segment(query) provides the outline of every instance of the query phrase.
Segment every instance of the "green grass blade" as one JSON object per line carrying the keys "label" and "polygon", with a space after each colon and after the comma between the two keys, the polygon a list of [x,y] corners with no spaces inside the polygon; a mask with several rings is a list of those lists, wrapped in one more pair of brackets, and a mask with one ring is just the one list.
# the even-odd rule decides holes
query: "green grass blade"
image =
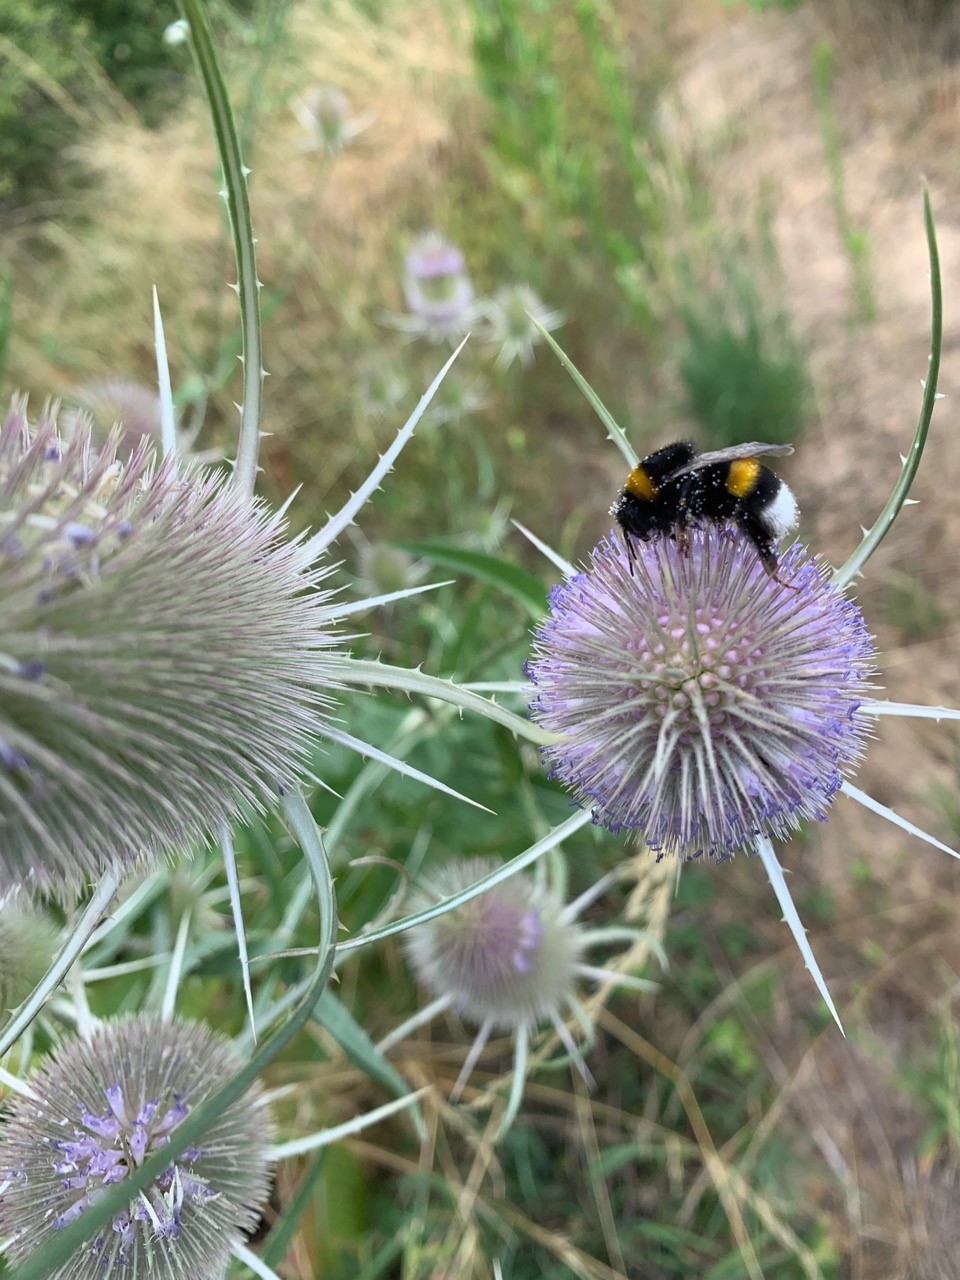
{"label": "green grass blade", "polygon": [[540,620],[546,609],[546,591],[539,579],[518,566],[504,561],[494,556],[468,549],[454,547],[431,541],[404,541],[393,545],[440,568],[466,574],[500,590],[521,604],[532,620]]}
{"label": "green grass blade", "polygon": [[[318,1003],[316,1014],[317,1019],[343,1049],[350,1061],[369,1078],[380,1084],[398,1098],[406,1097],[410,1091],[410,1086],[376,1047],[352,1015],[330,990],[325,990]],[[427,1140],[426,1130],[419,1107],[413,1105],[412,1114],[418,1135],[423,1141]]]}

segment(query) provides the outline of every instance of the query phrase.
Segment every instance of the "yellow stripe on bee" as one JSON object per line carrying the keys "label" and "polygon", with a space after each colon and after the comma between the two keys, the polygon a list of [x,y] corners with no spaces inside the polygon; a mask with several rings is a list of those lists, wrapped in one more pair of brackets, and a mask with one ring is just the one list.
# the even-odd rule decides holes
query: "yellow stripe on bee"
{"label": "yellow stripe on bee", "polygon": [[730,494],[737,498],[742,498],[748,495],[754,487],[761,467],[760,463],[754,458],[734,460],[730,463],[725,487]]}
{"label": "yellow stripe on bee", "polygon": [[643,467],[638,465],[630,473],[625,483],[624,488],[626,492],[639,499],[651,502],[656,496],[658,492]]}

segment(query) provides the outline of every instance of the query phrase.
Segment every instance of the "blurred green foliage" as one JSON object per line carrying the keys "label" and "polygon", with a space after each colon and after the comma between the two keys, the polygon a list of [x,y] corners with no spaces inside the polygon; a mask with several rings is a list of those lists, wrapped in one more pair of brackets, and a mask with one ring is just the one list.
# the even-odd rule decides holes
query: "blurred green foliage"
{"label": "blurred green foliage", "polygon": [[768,304],[762,293],[762,284],[732,255],[722,264],[720,278],[700,293],[692,282],[680,307],[685,335],[678,356],[678,373],[691,410],[702,427],[709,447],[718,448],[753,440],[775,443],[793,443],[801,432],[809,415],[811,395],[806,363],[786,307]]}
{"label": "blurred green foliage", "polygon": [[534,0],[470,0],[474,18],[473,53],[478,82],[489,104],[487,163],[491,176],[547,250],[545,269],[565,261],[576,285],[604,293],[607,309],[615,296],[628,319],[647,328],[653,323],[653,303],[649,293],[652,246],[664,214],[648,160],[647,146],[653,97],[643,76],[657,73],[655,67],[635,68],[629,77],[624,66],[622,36],[614,10],[596,0]]}
{"label": "blurred green foliage", "polygon": [[849,211],[842,146],[834,99],[834,49],[828,40],[819,40],[814,49],[812,64],[812,81],[830,182],[831,199],[838,232],[849,260],[853,283],[854,299],[858,317],[863,322],[875,317],[876,307],[872,279],[869,238],[865,228],[856,225]]}
{"label": "blurred green foliage", "polygon": [[[163,41],[164,29],[180,14],[176,0],[3,0],[0,13],[0,202],[30,201],[61,187],[65,181],[80,175],[69,159],[69,145],[97,120],[107,83],[128,101],[147,124],[155,124],[173,106],[189,79],[189,58]],[[213,3],[214,16],[228,12],[249,13],[256,0],[232,0],[229,10],[224,0]]]}

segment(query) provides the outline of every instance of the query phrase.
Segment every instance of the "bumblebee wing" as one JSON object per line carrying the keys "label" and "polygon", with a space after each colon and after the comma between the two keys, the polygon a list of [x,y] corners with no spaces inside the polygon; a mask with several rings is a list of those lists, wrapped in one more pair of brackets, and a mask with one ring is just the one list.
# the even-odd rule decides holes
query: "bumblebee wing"
{"label": "bumblebee wing", "polygon": [[787,456],[795,452],[792,445],[777,445],[751,442],[715,451],[698,454],[693,460],[671,473],[670,478],[672,480],[705,467],[760,456]]}

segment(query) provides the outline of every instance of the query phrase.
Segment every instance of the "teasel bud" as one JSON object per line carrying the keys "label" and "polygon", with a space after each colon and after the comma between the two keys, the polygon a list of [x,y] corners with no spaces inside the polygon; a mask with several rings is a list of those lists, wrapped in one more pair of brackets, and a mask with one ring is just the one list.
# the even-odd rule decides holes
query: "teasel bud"
{"label": "teasel bud", "polygon": [[265,803],[291,781],[331,701],[337,673],[328,594],[316,589],[325,571],[311,567],[303,540],[285,538],[282,521],[263,504],[226,484],[223,474],[184,466],[170,456],[159,463],[149,441],[142,440],[124,466],[115,457],[116,437],[95,448],[88,424],[80,423],[68,443],[60,440],[52,412],[29,424],[24,403],[15,403],[0,429],[0,896],[16,885],[66,898],[89,878],[172,853],[236,815],[241,806]]}

